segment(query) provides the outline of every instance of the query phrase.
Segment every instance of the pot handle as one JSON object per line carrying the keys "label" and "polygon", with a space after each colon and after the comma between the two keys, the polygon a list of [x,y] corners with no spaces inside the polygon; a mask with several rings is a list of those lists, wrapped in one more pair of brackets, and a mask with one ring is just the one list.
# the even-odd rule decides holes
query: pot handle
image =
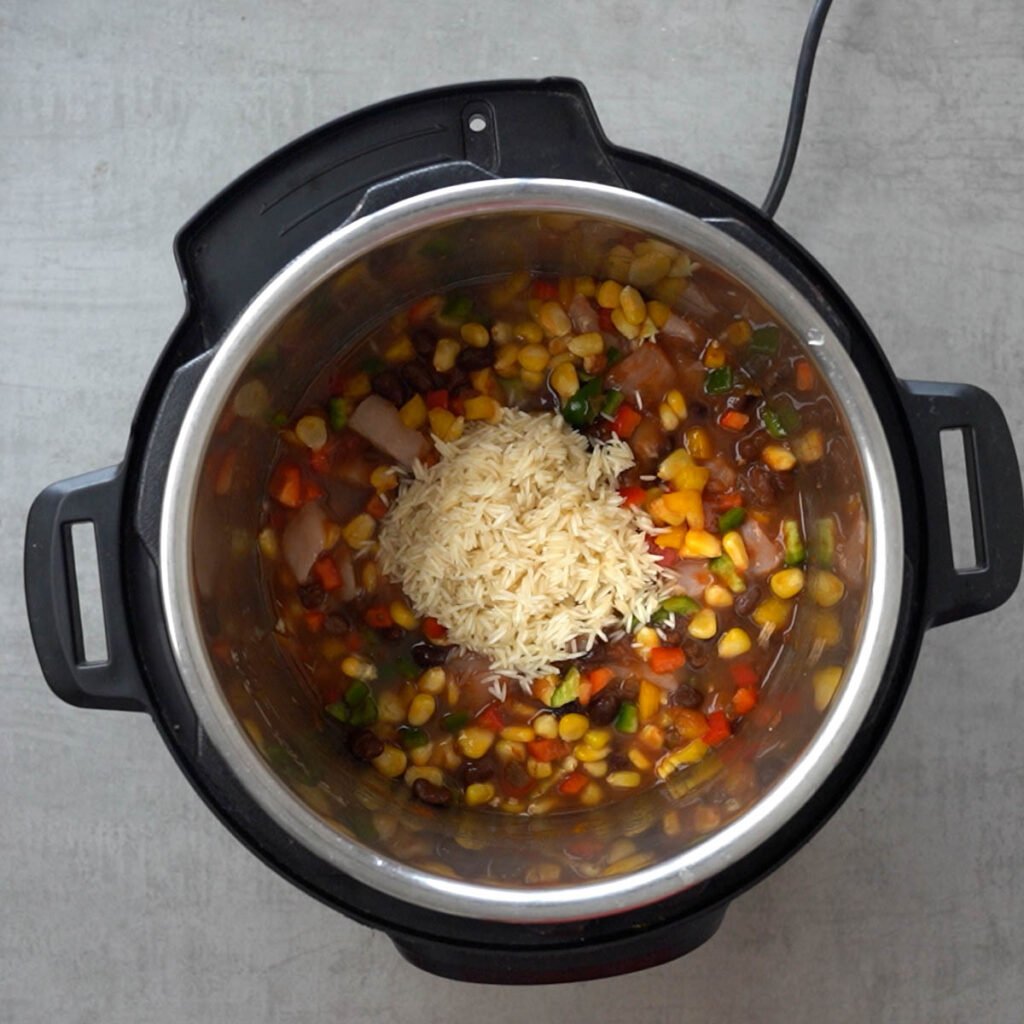
{"label": "pot handle", "polygon": [[[120,514],[124,479],[120,467],[109,467],[52,484],[37,496],[29,511],[25,548],[24,572],[28,618],[35,648],[46,681],[56,695],[74,706],[102,709],[149,710],[143,683],[134,653],[127,623],[121,575]],[[107,661],[88,661],[85,655],[71,527],[79,523],[91,523],[94,527],[107,652]]]}
{"label": "pot handle", "polygon": [[[1009,599],[1019,582],[1024,551],[1024,505],[1020,471],[1011,434],[1003,411],[990,393],[968,384],[903,381],[903,403],[909,420],[924,483],[928,552],[925,612],[927,624],[934,626],[993,610]],[[943,430],[960,430],[963,434],[977,565],[957,570],[953,560],[940,434]]]}

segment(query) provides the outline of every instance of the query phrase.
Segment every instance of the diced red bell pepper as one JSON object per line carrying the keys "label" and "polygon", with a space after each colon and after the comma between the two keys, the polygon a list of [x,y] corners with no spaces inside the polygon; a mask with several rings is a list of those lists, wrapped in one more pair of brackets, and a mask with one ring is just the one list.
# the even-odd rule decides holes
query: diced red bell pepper
{"label": "diced red bell pepper", "polygon": [[433,409],[442,408],[447,409],[449,402],[449,392],[446,390],[432,390],[425,393],[425,403],[428,410]]}
{"label": "diced red bell pepper", "polygon": [[269,492],[272,498],[289,508],[299,508],[303,502],[301,472],[298,466],[289,462],[280,462],[274,472],[269,485]]}
{"label": "diced red bell pepper", "polygon": [[707,718],[709,727],[701,739],[710,746],[718,746],[731,736],[731,726],[723,711],[719,710],[708,713]]}
{"label": "diced red bell pepper", "polygon": [[379,494],[374,494],[367,503],[366,508],[366,512],[377,519],[382,519],[388,511],[388,507]]}
{"label": "diced red bell pepper", "polygon": [[364,615],[364,619],[371,628],[378,629],[390,629],[394,624],[394,620],[387,605],[377,605],[369,607]]}
{"label": "diced red bell pepper", "polygon": [[312,574],[322,586],[325,591],[330,592],[341,587],[342,583],[340,572],[333,558],[326,554],[316,560],[312,568]]}
{"label": "diced red bell pepper", "polygon": [[722,427],[733,432],[740,432],[746,427],[750,419],[749,415],[745,414],[734,409],[728,409],[719,417],[719,422]]}
{"label": "diced red bell pepper", "polygon": [[743,503],[743,495],[738,491],[733,490],[721,493],[709,495],[709,504],[718,511],[724,511],[732,508],[741,506]]}
{"label": "diced red bell pepper", "polygon": [[475,723],[480,726],[495,732],[500,732],[504,727],[504,721],[496,703],[489,704],[478,713],[475,719]]}
{"label": "diced red bell pepper", "polygon": [[460,395],[449,398],[449,410],[456,416],[465,416],[465,399]]}
{"label": "diced red bell pepper", "polygon": [[668,547],[662,548],[657,545],[654,537],[648,537],[647,540],[648,549],[660,562],[664,566],[671,566],[681,559],[679,553],[676,549]]}
{"label": "diced red bell pepper", "polygon": [[652,671],[657,674],[669,673],[683,667],[686,661],[685,654],[681,647],[659,646],[651,649],[648,662]]}
{"label": "diced red bell pepper", "polygon": [[314,633],[318,633],[323,627],[325,619],[325,612],[318,610],[307,610],[304,614],[306,625],[310,632]]}
{"label": "diced red bell pepper", "polygon": [[416,302],[409,308],[407,316],[410,324],[414,326],[421,324],[431,316],[440,311],[443,306],[443,299],[439,296],[428,296]]}
{"label": "diced red bell pepper", "polygon": [[527,749],[531,757],[538,761],[545,762],[550,762],[565,756],[569,751],[569,746],[562,740],[550,738],[539,738],[527,743]]}
{"label": "diced red bell pepper", "polygon": [[309,461],[310,468],[317,473],[326,473],[330,467],[330,447],[326,445],[310,452]]}
{"label": "diced red bell pepper", "polygon": [[324,496],[324,490],[319,484],[313,481],[307,481],[303,484],[302,491],[302,503],[305,504],[318,499]]}
{"label": "diced red bell pepper", "polygon": [[557,301],[559,298],[559,288],[557,282],[553,282],[545,279],[537,279],[533,281],[531,288],[531,294],[533,298],[543,301]]}
{"label": "diced red bell pepper", "polygon": [[647,497],[647,492],[643,487],[637,486],[627,486],[619,489],[619,493],[622,498],[625,507],[638,507],[643,505]]}
{"label": "diced red bell pepper", "polygon": [[617,333],[614,323],[611,318],[612,311],[603,307],[598,307],[598,317],[600,330],[604,332],[613,332]]}
{"label": "diced red bell pepper", "polygon": [[732,704],[737,715],[745,715],[755,707],[757,703],[757,696],[754,690],[748,687],[741,687],[734,693]]}
{"label": "diced red bell pepper", "polygon": [[423,619],[422,626],[422,630],[425,636],[431,640],[443,640],[447,634],[447,628],[440,624],[436,618],[428,616]]}
{"label": "diced red bell pepper", "polygon": [[734,681],[738,687],[756,688],[760,682],[759,677],[751,665],[744,663],[734,663],[730,664],[730,673]]}
{"label": "diced red bell pepper", "polygon": [[807,360],[801,359],[797,361],[795,369],[795,381],[797,390],[802,391],[807,391],[812,389],[814,384],[814,372]]}
{"label": "diced red bell pepper", "polygon": [[630,405],[624,403],[620,407],[612,421],[611,428],[612,432],[624,440],[630,437],[642,421],[642,415]]}
{"label": "diced red bell pepper", "polygon": [[564,795],[570,796],[578,794],[586,786],[588,779],[583,773],[574,771],[559,782],[557,787],[558,792]]}

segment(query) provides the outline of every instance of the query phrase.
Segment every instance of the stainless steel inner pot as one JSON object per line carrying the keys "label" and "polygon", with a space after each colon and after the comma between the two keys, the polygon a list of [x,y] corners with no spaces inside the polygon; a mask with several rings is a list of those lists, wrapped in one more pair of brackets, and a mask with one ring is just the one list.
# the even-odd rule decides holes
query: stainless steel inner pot
{"label": "stainless steel inner pot", "polygon": [[[893,636],[901,592],[903,541],[899,493],[890,451],[869,394],[849,357],[814,307],[762,258],[716,226],[642,195],[596,184],[546,179],[501,179],[454,186],[404,200],[338,228],[285,267],[256,297],[225,336],[193,397],[171,457],[161,521],[161,592],[175,659],[204,732],[262,808],[300,844],[343,872],[378,890],[420,906],[461,916],[515,922],[542,922],[602,916],[646,905],[700,883],[758,847],[802,807],[836,766],[861,725],[880,684]],[[264,415],[247,420],[230,498],[215,494],[216,465],[207,456],[240,387],[257,375],[268,388],[268,408],[292,410],[326,362],[405,302],[441,287],[498,276],[524,267],[548,273],[594,273],[607,242],[625,227],[676,246],[731,276],[756,295],[805,345],[806,354],[829,382],[859,456],[866,490],[869,536],[864,603],[841,686],[824,717],[787,716],[741,732],[731,742],[758,752],[771,750],[780,770],[770,788],[746,802],[739,800],[715,831],[694,838],[674,837],[658,826],[666,809],[696,798],[705,782],[689,774],[609,807],[545,818],[427,809],[375,775],[328,752],[311,728],[315,713],[272,640],[275,623],[253,542],[275,434]],[[423,851],[441,836],[469,850],[494,851],[563,866],[566,838],[583,834],[609,839],[631,836],[640,856],[637,869],[591,878],[563,871],[557,884],[517,885],[452,877]],[[797,630],[762,701],[767,708],[809,680],[808,647]],[[211,649],[207,639],[214,628],[231,639],[229,655]],[[331,758],[326,778],[304,772],[304,761]]]}

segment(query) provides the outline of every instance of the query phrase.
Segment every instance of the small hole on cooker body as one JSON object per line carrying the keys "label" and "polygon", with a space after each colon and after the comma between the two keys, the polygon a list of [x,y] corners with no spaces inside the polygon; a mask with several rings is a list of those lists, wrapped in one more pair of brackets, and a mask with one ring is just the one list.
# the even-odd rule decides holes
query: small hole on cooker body
{"label": "small hole on cooker body", "polygon": [[475,133],[483,132],[487,129],[488,125],[487,119],[482,114],[475,114],[470,116],[468,123],[469,130]]}

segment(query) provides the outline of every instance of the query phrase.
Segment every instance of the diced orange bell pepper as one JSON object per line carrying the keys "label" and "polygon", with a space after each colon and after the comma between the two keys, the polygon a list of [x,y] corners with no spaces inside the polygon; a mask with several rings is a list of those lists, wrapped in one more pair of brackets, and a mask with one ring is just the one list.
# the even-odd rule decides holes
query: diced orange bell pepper
{"label": "diced orange bell pepper", "polygon": [[299,508],[302,503],[302,486],[301,473],[298,466],[289,462],[280,462],[276,468],[272,476],[269,487],[269,492],[272,498],[289,508]]}
{"label": "diced orange bell pepper", "polygon": [[622,439],[628,439],[639,425],[642,420],[641,414],[631,406],[624,403],[619,409],[612,421],[611,428],[612,432]]}
{"label": "diced orange bell pepper", "polygon": [[322,629],[325,621],[325,613],[318,610],[307,610],[304,614],[306,625],[310,632],[317,633]]}
{"label": "diced orange bell pepper", "polygon": [[387,605],[376,605],[367,609],[364,616],[365,621],[371,628],[380,629],[390,629],[394,624],[394,620]]}
{"label": "diced orange bell pepper", "polygon": [[757,696],[753,689],[746,687],[741,687],[734,693],[732,704],[737,715],[745,715],[757,705]]}
{"label": "diced orange bell pepper", "polygon": [[740,432],[746,427],[750,420],[749,416],[734,409],[729,409],[722,414],[719,419],[720,425],[725,429],[735,432]]}
{"label": "diced orange bell pepper", "polygon": [[423,619],[421,628],[424,634],[428,639],[435,640],[443,640],[447,633],[447,628],[440,624],[436,618],[427,616]]}
{"label": "diced orange bell pepper", "polygon": [[719,710],[710,713],[707,717],[708,728],[701,739],[710,746],[718,746],[731,736],[731,727],[723,711]]}
{"label": "diced orange bell pepper", "polygon": [[325,554],[316,560],[312,568],[312,574],[322,586],[325,591],[330,592],[341,587],[342,581],[338,566],[330,555]]}
{"label": "diced orange bell pepper", "polygon": [[590,693],[591,699],[595,696],[610,683],[614,676],[613,671],[606,667],[601,667],[591,670],[587,675],[587,680],[589,681],[591,689]]}
{"label": "diced orange bell pepper", "polygon": [[586,785],[588,780],[586,775],[580,772],[573,772],[560,781],[556,787],[559,793],[570,796],[578,794]]}
{"label": "diced orange bell pepper", "polygon": [[529,755],[539,762],[550,762],[556,760],[566,755],[569,751],[569,746],[563,741],[557,739],[541,738],[526,743]]}
{"label": "diced orange bell pepper", "polygon": [[686,661],[685,654],[681,647],[659,646],[651,649],[648,662],[653,672],[660,674],[671,672],[683,667]]}

